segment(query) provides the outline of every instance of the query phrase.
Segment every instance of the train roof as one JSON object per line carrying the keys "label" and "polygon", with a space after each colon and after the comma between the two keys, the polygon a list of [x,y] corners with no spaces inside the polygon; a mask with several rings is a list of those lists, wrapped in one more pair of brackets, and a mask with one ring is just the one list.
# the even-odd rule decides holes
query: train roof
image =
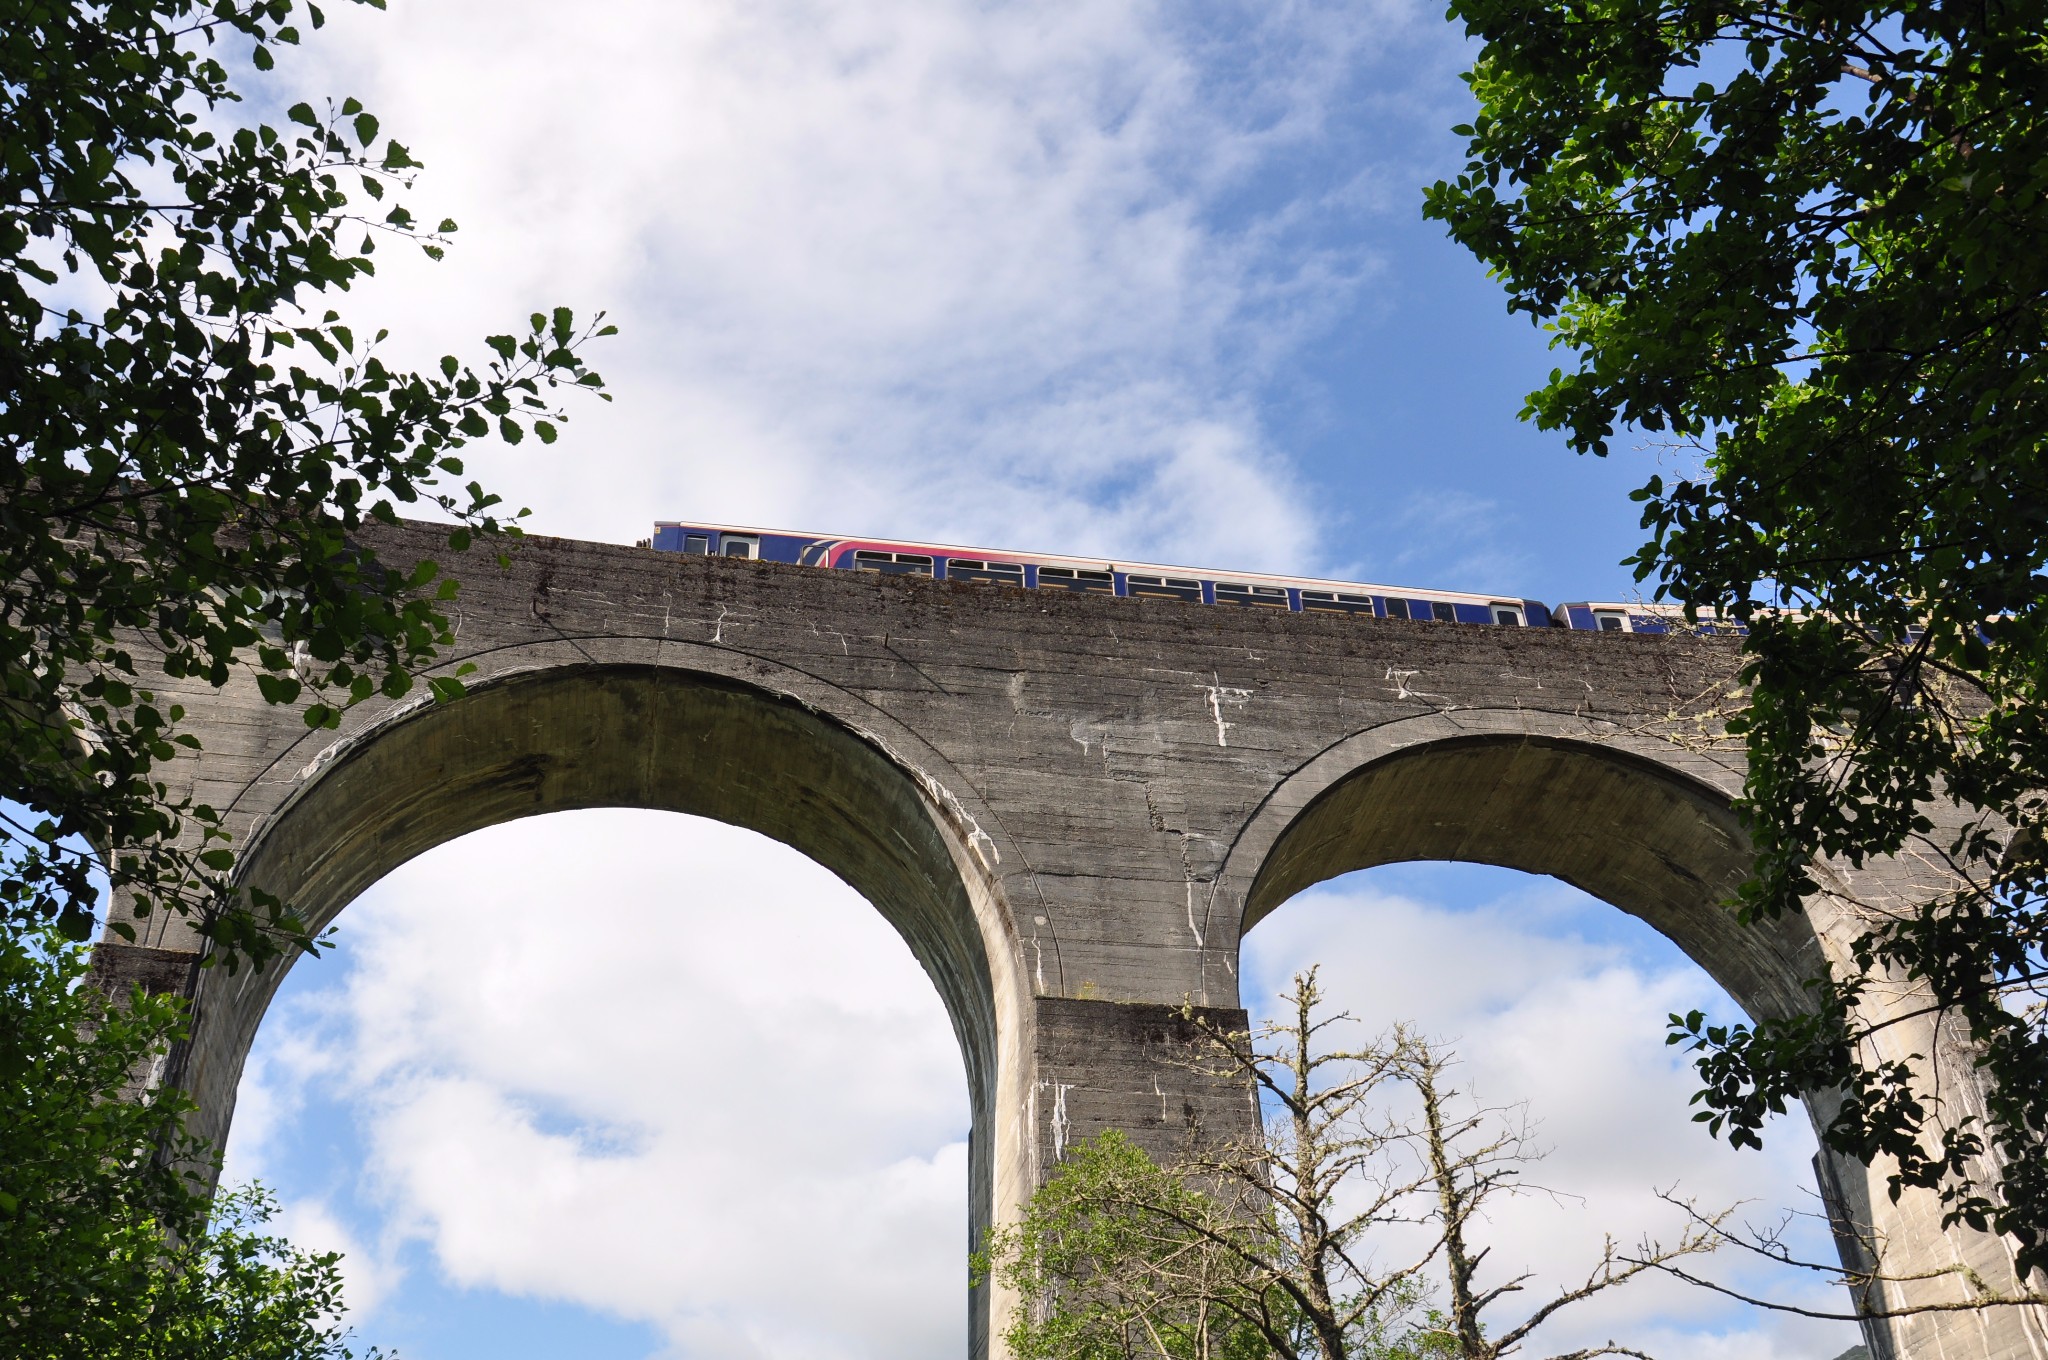
{"label": "train roof", "polygon": [[1474,604],[1497,602],[1526,602],[1532,598],[1513,593],[1490,594],[1417,587],[1406,587],[1324,578],[1199,567],[939,543],[926,540],[899,540],[869,536],[835,534],[784,528],[720,524],[712,521],[656,521],[656,528],[700,528],[722,533],[800,537],[893,551],[924,551],[973,559],[993,559],[1101,570],[1268,585],[1287,585],[1338,592],[1410,598],[1427,598]]}

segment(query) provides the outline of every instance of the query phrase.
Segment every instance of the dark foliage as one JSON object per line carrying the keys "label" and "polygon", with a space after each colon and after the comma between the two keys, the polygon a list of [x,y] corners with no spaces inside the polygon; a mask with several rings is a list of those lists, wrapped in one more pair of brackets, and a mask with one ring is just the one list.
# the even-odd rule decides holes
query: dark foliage
{"label": "dark foliage", "polygon": [[[450,633],[443,609],[456,587],[437,561],[380,563],[356,544],[355,529],[407,506],[430,506],[451,518],[450,553],[502,527],[494,497],[462,478],[461,448],[478,437],[556,439],[549,388],[601,386],[577,352],[588,335],[565,309],[532,316],[524,334],[490,337],[488,362],[475,369],[451,356],[427,373],[392,369],[325,304],[372,271],[379,240],[439,251],[454,222],[427,233],[394,198],[417,164],[356,102],[291,108],[280,126],[235,124],[232,69],[263,71],[321,10],[289,0],[118,0],[112,3],[0,2],[0,454],[0,912],[17,924],[52,921],[71,939],[88,934],[103,877],[136,915],[173,910],[196,916],[218,959],[259,961],[307,939],[288,905],[229,892],[230,849],[216,809],[167,796],[157,768],[194,742],[136,657],[146,647],[172,680],[218,686],[250,676],[272,702],[301,704],[313,725],[373,693],[402,694]],[[437,694],[458,692],[455,678],[435,678]]]}
{"label": "dark foliage", "polygon": [[[1740,907],[1751,919],[1784,913],[1839,889],[1825,866],[1902,855],[1932,864],[1947,882],[1910,902],[1851,902],[1864,924],[1852,967],[1814,981],[1811,1017],[1722,1026],[1674,1016],[1673,1040],[1700,1050],[1702,1120],[1743,1144],[1801,1091],[1839,1089],[1848,1097],[1823,1134],[1831,1147],[1894,1165],[1893,1188],[1937,1187],[1955,1219],[2007,1233],[2027,1270],[2048,1268],[2048,1039],[2042,837],[2048,770],[2048,229],[2048,7],[2038,0],[1982,5],[1816,3],[1709,5],[1638,0],[1454,0],[1450,12],[1484,43],[1469,80],[1479,102],[1464,175],[1429,190],[1426,210],[1495,270],[1518,309],[1551,328],[1570,362],[1530,399],[1526,414],[1596,455],[1629,427],[1688,448],[1695,470],[1652,477],[1638,494],[1652,538],[1633,562],[1664,596],[1745,619],[1748,706],[1729,723],[1750,758],[1743,812],[1759,855]],[[1922,982],[1945,1024],[1967,1031],[1995,1088],[1982,1116],[1940,1102],[1923,1065],[1886,1049],[1857,1006],[1880,978]]]}

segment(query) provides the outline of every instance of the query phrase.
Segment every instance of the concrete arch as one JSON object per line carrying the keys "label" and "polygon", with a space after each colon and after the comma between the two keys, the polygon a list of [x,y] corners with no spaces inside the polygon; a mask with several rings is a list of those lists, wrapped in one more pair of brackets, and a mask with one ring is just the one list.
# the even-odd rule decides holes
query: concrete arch
{"label": "concrete arch", "polygon": [[1788,1013],[1802,1004],[1802,981],[1819,970],[1826,953],[1819,933],[1805,917],[1746,927],[1723,905],[1748,875],[1748,841],[1729,805],[1740,786],[1740,771],[1709,757],[1555,714],[1470,711],[1405,719],[1355,734],[1329,748],[1277,787],[1234,848],[1222,877],[1243,903],[1240,934],[1307,886],[1354,870],[1403,861],[1444,860],[1486,863],[1559,878],[1645,921],[1677,944],[1754,1017]]}
{"label": "concrete arch", "polygon": [[[1218,877],[1219,905],[1241,903],[1240,936],[1296,893],[1328,877],[1381,864],[1423,860],[1477,861],[1557,877],[1652,925],[1695,961],[1754,1019],[1802,1010],[1805,980],[1821,974],[1856,927],[1827,902],[1809,904],[1808,913],[1745,926],[1725,904],[1748,874],[1748,843],[1730,804],[1742,785],[1740,768],[1709,753],[1552,713],[1468,710],[1396,720],[1338,740],[1279,783],[1252,817]],[[1885,1191],[1883,1171],[1825,1151],[1813,1163],[1819,1189],[1835,1220],[1837,1244],[1851,1268],[1871,1266],[1864,1243],[1889,1241],[1901,1254],[1888,1268],[1908,1274],[1964,1262],[1985,1278],[2013,1284],[2010,1250],[1989,1236],[1945,1232],[1932,1196],[1916,1191],[1897,1202]],[[1864,1339],[1875,1360],[1900,1360],[1924,1354],[2047,1355],[2048,1333],[2037,1310],[2014,1310],[2003,1318],[1945,1312],[1863,1322]],[[1976,1090],[1966,1055],[1947,1054],[1932,1026],[1912,1020],[1887,1035],[1899,1053],[1941,1054],[1959,1094]],[[1877,1308],[1937,1297],[1938,1286],[1878,1285],[1863,1306]],[[1878,1000],[1879,1014],[1915,1011],[1916,995],[1907,989]],[[1817,1129],[1836,1106],[1837,1094],[1817,1091],[1806,1102]]]}
{"label": "concrete arch", "polygon": [[[809,856],[860,892],[903,937],[939,990],[960,1042],[973,1109],[969,1232],[979,1242],[994,1206],[998,1094],[1004,1083],[1003,1012],[1017,1003],[1005,981],[1013,946],[988,861],[1000,853],[956,795],[850,724],[800,699],[726,676],[659,665],[582,663],[511,672],[473,689],[460,700],[401,711],[331,748],[314,774],[263,823],[244,854],[238,878],[292,901],[319,930],[382,875],[424,851],[485,826],[551,812],[609,806],[651,808],[707,817],[763,833]],[[198,1037],[180,1077],[199,1105],[195,1131],[224,1144],[244,1061],[286,966],[205,974],[198,992]],[[987,1299],[976,1298],[971,1322],[976,1354],[986,1352]]]}

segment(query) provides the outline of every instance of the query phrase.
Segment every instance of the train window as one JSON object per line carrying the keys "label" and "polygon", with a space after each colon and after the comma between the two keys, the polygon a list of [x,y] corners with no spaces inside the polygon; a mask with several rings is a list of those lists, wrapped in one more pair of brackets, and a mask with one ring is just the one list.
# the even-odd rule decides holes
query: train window
{"label": "train window", "polygon": [[895,575],[915,575],[928,577],[933,575],[933,558],[925,555],[865,550],[855,552],[855,569]]}
{"label": "train window", "polygon": [[1141,598],[1168,598],[1196,602],[1202,601],[1201,583],[1195,580],[1154,576],[1126,575],[1126,595]]}
{"label": "train window", "polygon": [[1626,631],[1625,617],[1620,611],[1596,610],[1594,614],[1599,629],[1605,631]]}
{"label": "train window", "polygon": [[693,535],[684,536],[682,551],[687,554],[704,555],[709,555],[709,538],[705,535]]}
{"label": "train window", "polygon": [[1332,612],[1374,614],[1370,597],[1323,591],[1305,590],[1301,592],[1302,607],[1305,612]]}
{"label": "train window", "polygon": [[1226,582],[1217,582],[1215,586],[1215,596],[1217,604],[1231,604],[1288,608],[1287,592],[1282,587]]}
{"label": "train window", "polygon": [[722,538],[721,552],[723,556],[729,558],[752,559],[758,557],[758,539],[727,535]]}
{"label": "train window", "polygon": [[1409,611],[1407,601],[1390,597],[1384,597],[1385,617],[1403,619],[1409,619]]}
{"label": "train window", "polygon": [[1114,594],[1114,580],[1111,572],[1064,567],[1042,566],[1038,570],[1038,584],[1041,589],[1062,589],[1080,593]]}
{"label": "train window", "polygon": [[967,582],[1001,584],[1021,587],[1024,583],[1023,569],[1019,564],[954,558],[948,560],[946,567],[946,579]]}
{"label": "train window", "polygon": [[1498,604],[1492,605],[1493,622],[1498,625],[1507,626],[1521,626],[1525,622],[1520,607]]}
{"label": "train window", "polygon": [[1443,622],[1456,622],[1456,615],[1455,608],[1452,604],[1440,601],[1431,602],[1430,608],[1433,620]]}

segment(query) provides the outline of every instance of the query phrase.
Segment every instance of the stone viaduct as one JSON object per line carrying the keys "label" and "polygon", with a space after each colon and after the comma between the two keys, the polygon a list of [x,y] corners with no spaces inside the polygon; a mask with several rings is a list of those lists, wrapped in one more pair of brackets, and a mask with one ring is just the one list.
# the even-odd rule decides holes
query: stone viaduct
{"label": "stone viaduct", "polygon": [[[971,1232],[1013,1211],[1071,1143],[1113,1126],[1170,1152],[1189,1123],[1244,1129],[1253,1112],[1245,1091],[1208,1085],[1184,1067],[1180,1004],[1236,1009],[1243,932],[1298,891],[1343,872],[1394,861],[1464,859],[1557,876],[1648,922],[1679,945],[1754,1016],[1784,1013],[1855,927],[1852,904],[1767,927],[1739,926],[1721,904],[1745,875],[1745,842],[1728,802],[1740,787],[1740,757],[1694,716],[1727,693],[1735,653],[1727,640],[1436,624],[1074,595],[668,554],[536,537],[501,571],[482,557],[465,565],[452,665],[473,663],[469,695],[452,703],[372,701],[321,733],[241,688],[180,693],[205,751],[167,769],[231,819],[245,880],[285,896],[322,927],[385,872],[439,843],[509,819],[598,805],[669,809],[750,827],[808,854],[860,891],[902,934],[943,996],[963,1051],[973,1106]],[[282,973],[196,969],[199,943],[179,921],[155,921],[140,943],[102,942],[102,971],[195,993],[196,1034],[173,1068],[198,1101],[203,1134],[225,1140],[245,1057]],[[1993,1238],[1940,1230],[1927,1200],[1888,1201],[1881,1176],[1852,1163],[1822,1163],[1821,1178],[1840,1215],[1888,1242],[1893,1266],[1925,1269],[1966,1261],[1990,1282],[2011,1282],[2010,1257]],[[2048,1360],[2048,1322],[2034,1309],[1866,1323],[1877,1360]],[[446,557],[441,532],[416,525],[375,535],[386,562]],[[1843,887],[1865,902],[1911,887],[1912,865],[1892,862]],[[1887,1032],[1901,1051],[1939,1054],[1934,1034],[1915,1021]],[[993,1305],[972,1298],[974,1353],[988,1354]],[[1919,1296],[1961,1297],[1954,1275]],[[1956,1065],[1957,1099],[1971,1097],[1968,1064]]]}

